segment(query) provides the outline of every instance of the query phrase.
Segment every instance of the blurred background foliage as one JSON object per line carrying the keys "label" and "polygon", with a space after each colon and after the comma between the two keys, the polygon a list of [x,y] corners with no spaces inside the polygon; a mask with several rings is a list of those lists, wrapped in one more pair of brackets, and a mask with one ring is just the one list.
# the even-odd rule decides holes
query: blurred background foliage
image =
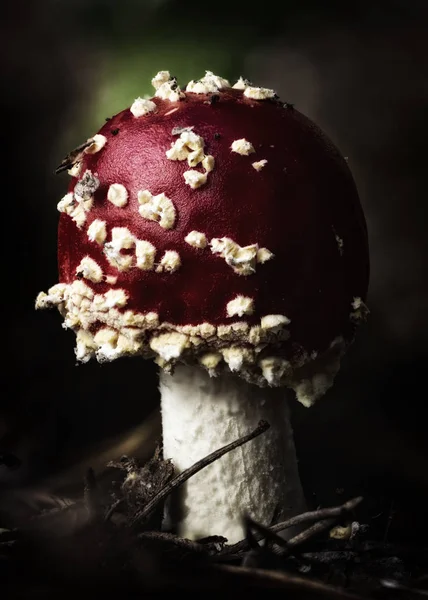
{"label": "blurred background foliage", "polygon": [[[318,122],[349,159],[368,221],[372,266],[369,302],[371,316],[350,352],[332,391],[311,411],[294,406],[294,422],[302,474],[310,505],[334,503],[337,491],[366,494],[385,513],[392,499],[409,508],[402,520],[427,527],[416,507],[428,502],[428,444],[424,419],[428,330],[428,301],[426,213],[427,66],[426,40],[427,4],[424,0],[363,0],[359,2],[302,0],[204,0],[23,0],[4,6],[1,25],[2,119],[3,159],[6,187],[3,191],[4,275],[7,286],[2,296],[6,345],[0,416],[0,452],[11,452],[19,458],[22,467],[12,471],[0,465],[0,510],[14,489],[51,489],[77,485],[88,462],[100,468],[107,457],[127,448],[144,456],[151,452],[159,431],[156,420],[145,421],[158,405],[155,367],[149,363],[127,359],[104,367],[93,363],[76,369],[73,355],[74,335],[61,329],[59,315],[34,312],[34,300],[38,292],[57,282],[56,251],[57,202],[67,190],[67,177],[53,174],[62,157],[101,127],[104,119],[130,105],[136,96],[152,95],[151,79],[158,70],[169,69],[183,86],[209,69],[233,81],[241,75],[277,91],[281,97]],[[143,436],[140,423],[150,423]]]}

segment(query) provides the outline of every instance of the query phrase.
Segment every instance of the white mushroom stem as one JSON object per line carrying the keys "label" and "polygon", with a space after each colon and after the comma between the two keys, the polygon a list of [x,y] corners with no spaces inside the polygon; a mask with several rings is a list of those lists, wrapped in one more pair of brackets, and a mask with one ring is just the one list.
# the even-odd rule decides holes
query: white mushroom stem
{"label": "white mushroom stem", "polygon": [[211,535],[223,535],[231,544],[245,537],[242,516],[248,514],[263,525],[271,525],[273,518],[283,519],[302,511],[304,507],[304,498],[300,482],[285,389],[262,388],[249,384],[233,375],[222,375],[212,378],[199,367],[178,366],[172,375],[161,371],[160,378],[164,458],[171,458],[177,471],[181,472],[212,452],[254,430],[261,419],[268,421],[271,427],[258,437],[228,453],[189,479],[181,488],[178,534],[191,540]]}

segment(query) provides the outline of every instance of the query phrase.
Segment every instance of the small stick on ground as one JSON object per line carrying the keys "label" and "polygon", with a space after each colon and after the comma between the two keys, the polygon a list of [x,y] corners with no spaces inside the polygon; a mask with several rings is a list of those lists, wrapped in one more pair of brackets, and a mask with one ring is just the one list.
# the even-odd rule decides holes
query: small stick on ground
{"label": "small stick on ground", "polygon": [[260,421],[256,429],[252,432],[217,450],[200,460],[177,476],[173,479],[159,492],[140,510],[130,520],[129,527],[138,527],[143,524],[145,520],[156,507],[161,502],[174,490],[195,474],[218,459],[229,452],[253,439],[268,430],[270,426],[266,421]]}
{"label": "small stick on ground", "polygon": [[149,531],[138,534],[138,540],[147,544],[153,543],[162,544],[161,548],[168,548],[180,550],[194,554],[205,555],[209,556],[211,547],[208,544],[205,546],[199,542],[180,537],[174,534],[165,532]]}
{"label": "small stick on ground", "polygon": [[310,539],[331,528],[336,522],[336,518],[331,518],[316,523],[302,532],[298,534],[292,538],[288,541],[288,549],[294,548],[302,544]]}
{"label": "small stick on ground", "polygon": [[250,546],[255,544],[262,539],[266,539],[266,549],[276,544],[282,548],[288,549],[289,542],[279,536],[273,531],[273,527],[267,527],[255,521],[247,516],[245,520],[246,522],[246,528],[247,534],[246,538],[248,541]]}
{"label": "small stick on ground", "polygon": [[106,513],[104,519],[106,522],[109,521],[112,516],[116,510],[124,504],[125,500],[124,498],[119,498],[121,499],[116,500],[109,508]]}
{"label": "small stick on ground", "polygon": [[[333,525],[335,520],[352,511],[362,502],[363,498],[359,496],[350,500],[339,506],[311,511],[297,515],[281,523],[275,525],[269,528],[270,533],[276,533],[297,525],[329,519],[333,520]],[[221,554],[236,554],[248,550],[249,546],[248,540],[244,539],[235,544],[226,547]],[[264,537],[261,533],[254,533],[254,537],[259,541]],[[306,534],[306,531],[294,537],[298,539],[295,546],[305,540],[299,541],[299,536]],[[315,530],[315,534],[320,531]],[[310,538],[313,534],[308,534]],[[291,539],[288,543],[290,546]],[[330,527],[331,523],[326,527]]]}

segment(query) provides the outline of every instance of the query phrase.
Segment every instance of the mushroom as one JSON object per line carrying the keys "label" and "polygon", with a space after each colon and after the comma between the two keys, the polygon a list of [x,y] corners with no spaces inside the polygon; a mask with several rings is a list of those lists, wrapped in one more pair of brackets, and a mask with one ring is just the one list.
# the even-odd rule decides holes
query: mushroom
{"label": "mushroom", "polygon": [[232,544],[243,536],[242,514],[246,513],[264,524],[299,512],[304,506],[287,400],[294,398],[309,407],[327,391],[339,369],[340,361],[365,316],[369,269],[367,231],[356,188],[346,161],[315,123],[287,104],[283,104],[272,90],[255,87],[242,78],[235,87],[210,72],[184,92],[165,70],[151,80],[157,91],[141,110],[126,109],[110,119],[93,139],[104,140],[79,154],[79,169],[71,168],[72,180],[65,200],[61,201],[58,238],[59,283],[37,297],[36,308],[58,307],[66,327],[76,331],[76,360],[106,362],[135,354],[155,361],[159,367],[164,453],[180,472],[214,450],[254,428],[262,418],[272,424],[268,431],[253,441],[229,453],[190,479],[183,487],[178,528],[182,535],[192,539],[213,534],[225,535]]}

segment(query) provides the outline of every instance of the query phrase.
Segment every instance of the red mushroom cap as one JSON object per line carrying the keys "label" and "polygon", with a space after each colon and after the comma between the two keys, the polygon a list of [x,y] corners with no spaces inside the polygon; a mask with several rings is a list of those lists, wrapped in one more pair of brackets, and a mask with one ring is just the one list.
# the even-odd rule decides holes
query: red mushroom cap
{"label": "red mushroom cap", "polygon": [[93,355],[104,361],[126,354],[154,355],[161,366],[168,368],[178,360],[200,362],[212,373],[225,367],[260,385],[290,385],[300,392],[300,399],[309,404],[329,386],[338,366],[338,358],[354,335],[357,323],[364,315],[369,273],[367,230],[357,191],[347,163],[324,133],[309,119],[265,90],[238,83],[239,90],[219,84],[182,93],[174,82],[160,75],[154,86],[170,89],[172,100],[160,92],[150,100],[139,100],[108,121],[81,152],[67,196],[60,203],[58,250],[60,285],[37,302],[41,305],[58,304],[67,325],[78,332],[77,358],[84,361]]}

